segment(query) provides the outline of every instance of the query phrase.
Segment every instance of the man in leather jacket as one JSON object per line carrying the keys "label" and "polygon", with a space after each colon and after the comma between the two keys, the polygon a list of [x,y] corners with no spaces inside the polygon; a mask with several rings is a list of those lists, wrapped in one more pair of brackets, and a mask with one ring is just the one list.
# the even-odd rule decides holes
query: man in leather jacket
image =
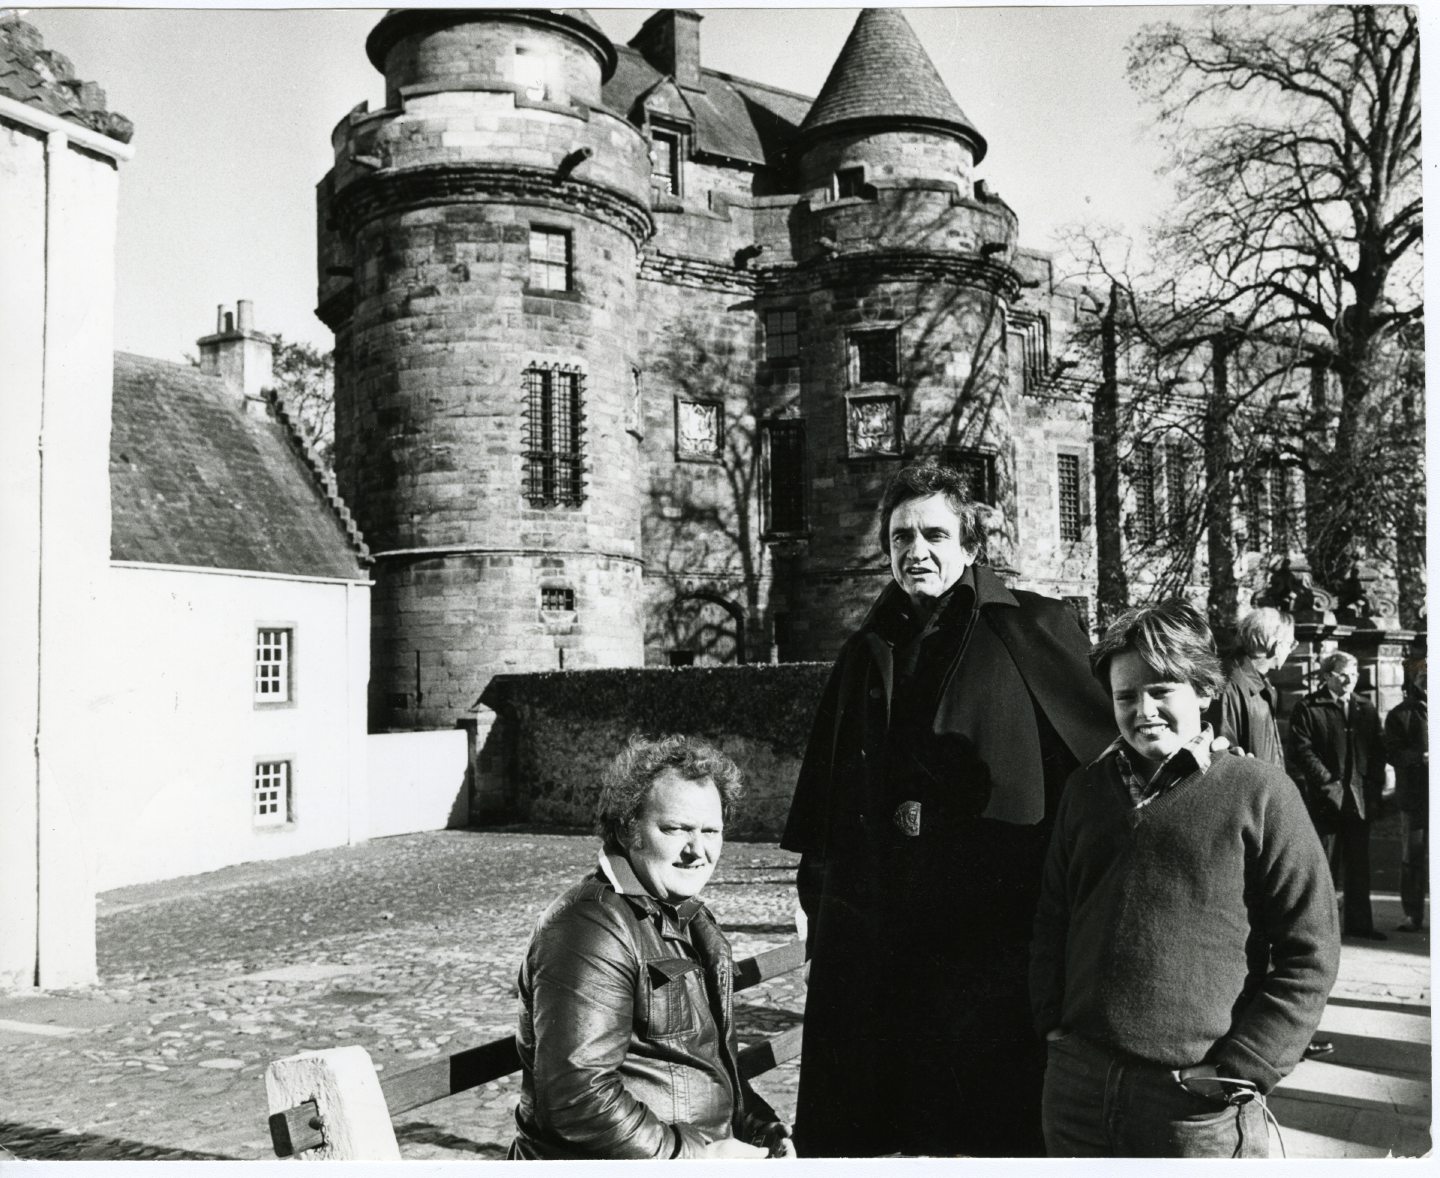
{"label": "man in leather jacket", "polygon": [[738,1071],[732,1000],[733,962],[728,942],[699,896],[719,860],[725,819],[741,790],[739,769],[723,752],[685,737],[673,736],[652,742],[635,738],[606,773],[596,819],[603,841],[597,869],[555,901],[539,920],[519,976],[520,1015],[516,1042],[524,1071],[512,1159],[568,1159],[793,1156],[789,1129],[751,1089]]}

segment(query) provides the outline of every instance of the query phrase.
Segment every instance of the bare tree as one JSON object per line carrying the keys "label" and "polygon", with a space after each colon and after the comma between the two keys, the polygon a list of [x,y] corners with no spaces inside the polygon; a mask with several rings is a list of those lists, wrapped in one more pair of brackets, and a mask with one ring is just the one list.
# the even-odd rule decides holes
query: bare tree
{"label": "bare tree", "polygon": [[1148,27],[1131,46],[1130,79],[1156,109],[1177,179],[1179,203],[1156,237],[1157,255],[1168,277],[1169,331],[1151,334],[1173,353],[1188,351],[1207,335],[1233,354],[1238,341],[1259,342],[1264,353],[1250,382],[1231,379],[1223,404],[1210,404],[1211,417],[1250,413],[1277,390],[1271,368],[1313,368],[1302,445],[1288,456],[1303,467],[1307,496],[1307,546],[1317,577],[1337,585],[1357,557],[1395,552],[1395,533],[1423,475],[1414,417],[1400,410],[1402,353],[1412,351],[1423,318],[1420,83],[1416,10],[1399,6],[1219,7],[1190,25],[1167,23]]}

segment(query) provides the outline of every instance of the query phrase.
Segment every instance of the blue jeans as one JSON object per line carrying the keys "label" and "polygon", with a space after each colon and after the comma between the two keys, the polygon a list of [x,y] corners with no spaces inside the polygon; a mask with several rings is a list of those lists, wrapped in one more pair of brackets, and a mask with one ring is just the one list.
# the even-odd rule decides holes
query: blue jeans
{"label": "blue jeans", "polygon": [[1057,1157],[1269,1157],[1268,1129],[1258,1100],[1234,1107],[1187,1091],[1169,1068],[1114,1055],[1072,1033],[1049,1043],[1042,1101],[1042,1125],[1048,1155]]}

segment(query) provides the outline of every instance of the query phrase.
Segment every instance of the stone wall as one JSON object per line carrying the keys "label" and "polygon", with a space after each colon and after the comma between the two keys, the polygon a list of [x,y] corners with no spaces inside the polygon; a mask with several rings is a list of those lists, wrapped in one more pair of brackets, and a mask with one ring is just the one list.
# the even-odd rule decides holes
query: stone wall
{"label": "stone wall", "polygon": [[475,809],[489,817],[556,826],[587,826],[592,822],[602,773],[633,732],[653,737],[679,731],[709,741],[733,758],[744,773],[746,795],[727,827],[727,836],[776,840],[783,829],[801,760],[829,667],[823,664],[789,664],[773,666],[606,670],[560,674],[505,675],[493,679],[483,699],[498,717],[481,754],[482,773]]}

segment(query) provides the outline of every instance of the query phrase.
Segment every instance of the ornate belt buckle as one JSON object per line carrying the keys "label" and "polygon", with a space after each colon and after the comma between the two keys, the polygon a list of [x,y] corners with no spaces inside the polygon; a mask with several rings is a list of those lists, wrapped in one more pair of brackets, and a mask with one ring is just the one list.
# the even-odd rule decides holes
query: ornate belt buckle
{"label": "ornate belt buckle", "polygon": [[921,826],[921,803],[916,801],[907,801],[901,803],[896,809],[893,816],[893,823],[901,833],[909,837],[916,837],[920,834]]}

